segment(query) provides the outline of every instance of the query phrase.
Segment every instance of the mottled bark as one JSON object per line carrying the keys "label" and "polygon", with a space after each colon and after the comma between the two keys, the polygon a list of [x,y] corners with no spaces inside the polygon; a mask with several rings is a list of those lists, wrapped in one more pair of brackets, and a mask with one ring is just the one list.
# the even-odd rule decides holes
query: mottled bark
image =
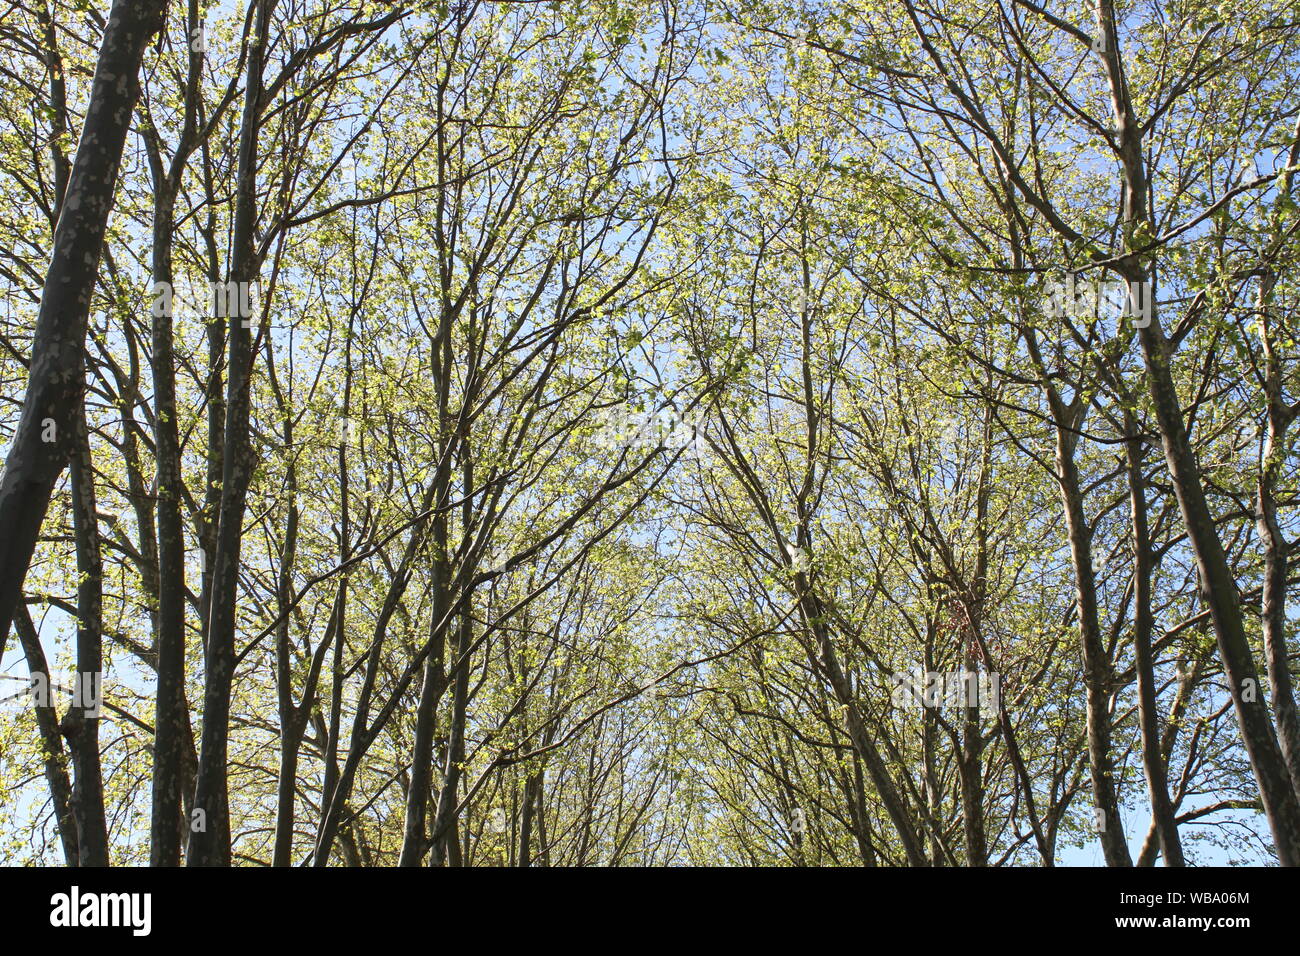
{"label": "mottled bark", "polygon": [[103,37],[80,141],[68,180],[64,205],[55,230],[52,254],[43,287],[22,414],[0,481],[0,634],[7,634],[55,483],[67,465],[72,452],[73,422],[84,388],[84,349],[90,305],[124,144],[140,89],[139,74],[144,50],[162,22],[165,0],[114,0]]}

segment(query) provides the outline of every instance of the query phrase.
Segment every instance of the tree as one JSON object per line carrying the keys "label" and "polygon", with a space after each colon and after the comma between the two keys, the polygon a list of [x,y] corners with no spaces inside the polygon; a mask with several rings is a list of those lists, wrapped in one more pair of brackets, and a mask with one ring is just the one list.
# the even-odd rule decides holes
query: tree
{"label": "tree", "polygon": [[87,321],[121,157],[133,111],[140,94],[139,71],[145,48],[162,25],[165,4],[156,0],[115,0],[103,33],[90,100],[72,167],[66,171],[66,186],[57,190],[66,214],[60,215],[53,239],[53,250],[43,285],[22,419],[9,451],[0,490],[0,622],[0,635],[7,635],[21,597],[22,584],[56,480],[71,459],[76,439],[76,416],[84,382],[83,355]]}

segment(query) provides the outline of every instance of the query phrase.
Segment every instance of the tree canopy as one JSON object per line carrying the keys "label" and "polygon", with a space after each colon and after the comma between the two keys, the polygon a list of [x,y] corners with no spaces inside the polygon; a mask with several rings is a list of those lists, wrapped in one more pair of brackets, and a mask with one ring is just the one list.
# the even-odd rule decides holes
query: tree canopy
{"label": "tree canopy", "polygon": [[0,554],[0,856],[6,863],[329,866],[1300,864],[1300,740],[1296,592],[1300,578],[1300,220],[1300,16],[1290,0],[995,0],[548,0],[113,2],[15,0],[0,22]]}

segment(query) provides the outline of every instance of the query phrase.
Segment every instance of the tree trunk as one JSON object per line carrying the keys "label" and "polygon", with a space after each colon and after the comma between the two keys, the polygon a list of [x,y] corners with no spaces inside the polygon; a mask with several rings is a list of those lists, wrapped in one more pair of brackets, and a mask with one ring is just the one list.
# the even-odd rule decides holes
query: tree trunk
{"label": "tree trunk", "polygon": [[[230,308],[224,462],[209,615],[206,631],[204,713],[201,748],[195,791],[195,808],[204,815],[206,825],[191,832],[187,863],[192,866],[229,866],[232,858],[227,779],[229,719],[235,658],[236,605],[244,513],[253,467],[249,429],[251,407],[253,318],[241,308]],[[262,0],[256,4],[256,25],[248,56],[245,97],[241,128],[228,292],[242,304],[259,268],[255,249],[257,145],[261,111],[262,75],[274,0]]]}
{"label": "tree trunk", "polygon": [[[66,865],[70,867],[78,865],[80,856],[78,848],[77,827],[72,808],[72,787],[68,773],[68,763],[59,726],[57,710],[50,698],[35,701],[35,716],[42,743],[44,771],[49,788]],[[15,625],[26,659],[29,671],[35,681],[43,681],[46,691],[52,691],[51,679],[38,632],[25,605],[20,603],[15,616]]]}
{"label": "tree trunk", "polygon": [[1139,696],[1138,701],[1143,760],[1152,812],[1166,866],[1185,866],[1184,858],[1173,807],[1169,797],[1166,766],[1162,751],[1152,649],[1154,622],[1151,606],[1152,561],[1143,475],[1143,443],[1137,432],[1137,424],[1129,412],[1126,416],[1126,450],[1130,491],[1133,534],[1135,615],[1133,639]]}
{"label": "tree trunk", "polygon": [[[431,638],[434,648],[426,658],[417,708],[400,866],[419,866],[427,849],[426,827],[433,759],[433,743],[436,709],[446,686],[442,655],[450,622],[447,617],[452,604],[452,573],[447,509],[451,482],[453,444],[449,409],[452,354],[452,308],[445,294],[437,332],[432,343],[431,368],[437,391],[437,453],[434,504],[437,511],[432,520],[432,607]],[[438,813],[443,813],[440,797]]]}
{"label": "tree trunk", "polygon": [[[158,551],[157,618],[157,676],[151,831],[151,866],[177,866],[180,862],[180,836],[177,823],[182,811],[182,785],[186,727],[185,664],[185,546],[181,506],[182,488],[171,309],[159,308],[155,300],[152,335],[153,341],[152,369],[154,389]],[[169,182],[156,192],[153,246],[153,275],[155,286],[164,282],[169,289],[173,281],[172,260],[173,195]]]}
{"label": "tree trunk", "polygon": [[1114,777],[1109,704],[1113,683],[1113,669],[1105,651],[1099,620],[1095,576],[1091,548],[1092,532],[1086,523],[1074,453],[1074,436],[1067,423],[1057,420],[1057,468],[1074,571],[1079,632],[1086,690],[1088,753],[1095,806],[1100,814],[1098,821],[1099,837],[1107,866],[1130,867],[1132,862],[1122,824]]}
{"label": "tree trunk", "polygon": [[[1117,267],[1132,289],[1133,283],[1146,283],[1146,295],[1150,303],[1150,317],[1139,333],[1148,386],[1171,479],[1196,562],[1200,592],[1214,624],[1219,652],[1237,715],[1241,736],[1255,774],[1281,864],[1300,865],[1300,803],[1271,722],[1245,629],[1236,584],[1207,503],[1196,456],[1187,433],[1181,405],[1170,367],[1171,347],[1162,330],[1154,269],[1145,267],[1135,249],[1141,248],[1140,231],[1150,228],[1151,207],[1149,182],[1142,145],[1142,130],[1136,118],[1117,43],[1109,41],[1101,55],[1108,76],[1120,162],[1123,169],[1123,222],[1126,257]],[[1110,41],[1118,39],[1113,0],[1096,0],[1097,18]]]}
{"label": "tree trunk", "polygon": [[1276,484],[1284,463],[1284,442],[1295,413],[1284,401],[1282,366],[1272,347],[1269,310],[1276,278],[1270,269],[1260,279],[1258,310],[1265,330],[1262,339],[1265,366],[1266,434],[1257,481],[1256,502],[1256,522],[1264,559],[1261,605],[1261,617],[1266,665],[1281,750],[1296,793],[1300,798],[1300,720],[1290,669],[1286,633],[1287,577],[1290,549],[1277,516]]}
{"label": "tree trunk", "polygon": [[77,670],[74,685],[74,698],[62,725],[71,750],[74,775],[72,802],[81,866],[109,866],[108,840],[99,745],[99,713],[102,690],[102,557],[89,438],[83,408],[75,409],[71,478],[78,575]]}
{"label": "tree trunk", "polygon": [[468,700],[470,664],[469,651],[472,641],[472,602],[466,600],[461,611],[454,653],[454,687],[448,755],[433,830],[433,844],[430,855],[430,866],[442,866],[451,856],[454,864],[456,837],[455,814],[460,780],[465,752],[464,746]]}
{"label": "tree trunk", "polygon": [[140,90],[139,73],[144,51],[163,21],[165,0],[114,0],[100,48],[88,106],[61,213],[54,233],[53,250],[43,287],[22,414],[0,481],[0,634],[7,635],[54,486],[71,456],[73,422],[84,391],[84,350],[89,312],[123,147]]}
{"label": "tree trunk", "polygon": [[1236,710],[1241,736],[1255,773],[1281,864],[1288,866],[1300,865],[1300,804],[1272,725],[1244,625],[1236,585],[1214,525],[1200,480],[1197,463],[1183,424],[1182,413],[1168,365],[1167,344],[1154,315],[1150,326],[1141,330],[1144,357],[1148,372],[1148,380],[1172,482],[1197,563],[1199,589],[1214,625],[1221,661]]}

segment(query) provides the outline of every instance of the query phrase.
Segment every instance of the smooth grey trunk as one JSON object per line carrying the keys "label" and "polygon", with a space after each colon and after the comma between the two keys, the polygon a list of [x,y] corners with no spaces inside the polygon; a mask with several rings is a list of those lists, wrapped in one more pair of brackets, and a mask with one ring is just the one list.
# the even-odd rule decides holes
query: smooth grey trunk
{"label": "smooth grey trunk", "polygon": [[[326,738],[321,807],[321,831],[328,817],[329,806],[339,782],[340,774],[338,762],[344,679],[343,655],[347,646],[346,631],[348,575],[345,570],[341,575],[330,623],[336,633],[331,663],[330,707]],[[337,467],[339,478],[339,517],[341,552],[341,563],[345,565],[350,556],[351,514],[349,504],[348,443],[345,439],[338,444]],[[353,371],[352,352],[356,315],[355,309],[349,316],[348,332],[344,347],[345,370],[342,409],[345,419],[351,416]]]}
{"label": "smooth grey trunk", "polygon": [[457,842],[455,814],[465,752],[465,737],[468,700],[470,665],[469,649],[472,643],[473,625],[471,600],[465,600],[461,611],[454,652],[455,668],[453,672],[454,686],[448,755],[443,775],[443,784],[439,796],[434,824],[429,866],[442,866],[447,861],[456,866],[454,846]]}
{"label": "smooth grey trunk", "polygon": [[63,721],[63,731],[72,754],[73,776],[72,809],[77,829],[80,866],[109,866],[109,852],[99,740],[99,697],[102,693],[102,552],[88,431],[83,408],[74,409],[74,441],[70,472],[78,575],[77,602],[76,696]]}
{"label": "smooth grey trunk", "polygon": [[[205,651],[205,681],[202,739],[195,788],[195,807],[206,819],[206,827],[191,830],[187,860],[189,866],[229,866],[232,859],[228,796],[228,733],[235,655],[236,606],[244,513],[253,466],[249,428],[251,404],[253,320],[239,307],[230,310],[227,374],[227,401],[224,433],[225,451]],[[248,54],[245,97],[241,125],[229,275],[230,289],[243,290],[257,278],[258,266],[255,246],[257,150],[262,103],[263,69],[274,0],[255,0],[255,27]]]}
{"label": "smooth grey trunk", "polygon": [[432,610],[431,637],[434,643],[433,651],[426,658],[416,716],[410,779],[407,793],[403,843],[398,866],[419,866],[429,848],[429,839],[426,831],[434,755],[434,738],[437,706],[446,688],[442,647],[445,643],[446,624],[445,619],[450,603],[447,599],[448,574],[445,560],[435,556],[432,587],[435,596]]}
{"label": "smooth grey trunk", "polygon": [[301,746],[307,723],[307,712],[293,712],[282,719],[280,753],[278,769],[275,838],[272,865],[276,867],[287,867],[292,865],[292,851],[294,831],[297,772]]}
{"label": "smooth grey trunk", "polygon": [[[290,605],[293,595],[293,578],[299,530],[297,464],[292,459],[286,469],[285,490],[290,501],[280,556],[280,569],[277,587],[276,668],[277,707],[280,724],[280,743],[273,866],[284,867],[291,865],[297,770],[300,748],[309,716],[309,707],[296,705],[294,700]],[[286,448],[294,448],[293,416],[285,412],[283,439]]]}
{"label": "smooth grey trunk", "polygon": [[[185,543],[181,510],[182,486],[178,429],[172,319],[169,311],[154,304],[152,369],[155,407],[154,419],[157,499],[158,562],[156,635],[157,675],[151,826],[151,866],[179,866],[181,843],[177,823],[182,813],[184,765],[188,726],[185,690]],[[171,284],[173,280],[171,246],[173,196],[168,183],[156,191],[153,258],[153,282]]]}
{"label": "smooth grey trunk", "polygon": [[1207,503],[1198,462],[1187,433],[1181,404],[1170,368],[1171,346],[1162,329],[1155,272],[1143,265],[1138,251],[1151,217],[1150,188],[1142,146],[1142,129],[1137,119],[1121,63],[1113,0],[1096,0],[1097,21],[1109,41],[1101,54],[1110,87],[1114,126],[1122,172],[1122,211],[1126,257],[1116,266],[1129,284],[1146,282],[1151,316],[1139,334],[1149,391],[1172,484],[1197,565],[1199,589],[1214,626],[1219,653],[1237,716],[1239,729],[1256,778],[1280,862],[1287,866],[1300,865],[1300,803],[1269,715],[1245,628],[1236,583]]}
{"label": "smooth grey trunk", "polygon": [[531,864],[533,823],[536,811],[541,799],[542,777],[543,771],[539,769],[527,776],[525,783],[518,841],[517,865],[522,868],[528,868]]}
{"label": "smooth grey trunk", "polygon": [[[434,506],[437,510],[432,520],[432,616],[430,637],[434,649],[426,658],[416,714],[410,776],[406,800],[403,840],[399,861],[400,867],[420,866],[428,846],[426,827],[431,784],[436,709],[446,687],[442,654],[448,628],[453,586],[447,509],[452,475],[453,424],[449,411],[452,365],[452,332],[454,313],[449,292],[445,287],[436,335],[431,344],[430,364],[437,395],[437,430]],[[440,796],[438,813],[442,813]]]}
{"label": "smooth grey trunk", "polygon": [[[79,864],[77,825],[72,809],[72,787],[68,772],[68,760],[64,749],[57,711],[51,699],[43,700],[37,699],[34,706],[36,722],[42,743],[44,773],[49,787],[57,825],[66,865],[71,867]],[[15,616],[15,625],[32,679],[41,681],[52,691],[50,674],[37,629],[25,605],[20,603]]]}
{"label": "smooth grey trunk", "polygon": [[1154,620],[1151,603],[1153,562],[1150,542],[1143,470],[1144,447],[1131,413],[1126,413],[1127,440],[1125,444],[1130,494],[1133,541],[1135,614],[1133,636],[1143,763],[1148,787],[1148,795],[1163,857],[1167,866],[1184,866],[1185,862],[1172,803],[1169,796],[1166,765],[1162,749],[1152,647]]}
{"label": "smooth grey trunk", "polygon": [[1276,487],[1285,460],[1284,439],[1296,415],[1296,409],[1284,400],[1282,363],[1273,349],[1270,310],[1276,278],[1270,269],[1260,279],[1257,306],[1265,330],[1261,338],[1264,351],[1264,384],[1266,404],[1266,430],[1256,488],[1256,523],[1264,561],[1261,600],[1261,618],[1267,675],[1281,750],[1296,793],[1300,798],[1300,721],[1290,667],[1286,630],[1287,577],[1291,547],[1284,534],[1277,513]]}
{"label": "smooth grey trunk", "polygon": [[[190,42],[183,126],[173,159],[166,170],[156,141],[151,143],[149,154],[155,189],[152,262],[155,297],[152,320],[152,377],[154,389],[154,411],[157,550],[156,623],[157,676],[150,840],[151,866],[179,866],[182,842],[187,756],[193,748],[185,689],[186,634],[185,629],[185,537],[181,506],[184,491],[178,430],[174,338],[172,308],[158,308],[160,286],[170,292],[174,281],[173,264],[174,209],[182,175],[196,135],[198,86],[204,54]],[[196,0],[187,3],[186,38],[192,37],[200,22]]]}
{"label": "smooth grey trunk", "polygon": [[1141,330],[1144,358],[1148,371],[1148,380],[1172,482],[1196,560],[1201,598],[1210,612],[1227,683],[1236,710],[1241,736],[1255,773],[1280,862],[1286,866],[1300,865],[1300,804],[1272,724],[1245,629],[1235,581],[1209,511],[1196,460],[1183,424],[1182,411],[1168,366],[1167,345],[1156,316],[1149,327]]}
{"label": "smooth grey trunk", "polygon": [[[981,730],[980,701],[967,701],[968,706],[964,708],[958,764],[960,784],[964,842],[968,867],[985,867],[988,862],[988,843],[983,810],[984,798],[982,758],[984,739]],[[967,675],[977,675],[978,657],[974,648],[973,633],[977,625],[982,626],[987,598],[987,586],[989,555],[988,518],[992,464],[992,443],[991,426],[987,410],[981,433],[979,478],[977,487],[976,522],[978,545],[974,580],[970,586],[971,596],[968,608],[968,620],[972,633],[966,635],[964,668]]]}
{"label": "smooth grey trunk", "polygon": [[1078,471],[1074,458],[1075,437],[1068,424],[1058,419],[1056,460],[1058,481],[1065,513],[1067,533],[1074,573],[1079,632],[1086,691],[1088,753],[1094,803],[1099,813],[1096,826],[1107,866],[1126,867],[1132,864],[1121,818],[1114,774],[1109,706],[1114,680],[1112,664],[1106,653],[1100,626],[1092,551],[1092,532],[1084,514]]}
{"label": "smooth grey trunk", "polygon": [[854,834],[863,867],[875,868],[877,863],[875,850],[871,840],[870,821],[861,758],[854,750],[853,756],[852,791],[852,806],[854,819]]}

